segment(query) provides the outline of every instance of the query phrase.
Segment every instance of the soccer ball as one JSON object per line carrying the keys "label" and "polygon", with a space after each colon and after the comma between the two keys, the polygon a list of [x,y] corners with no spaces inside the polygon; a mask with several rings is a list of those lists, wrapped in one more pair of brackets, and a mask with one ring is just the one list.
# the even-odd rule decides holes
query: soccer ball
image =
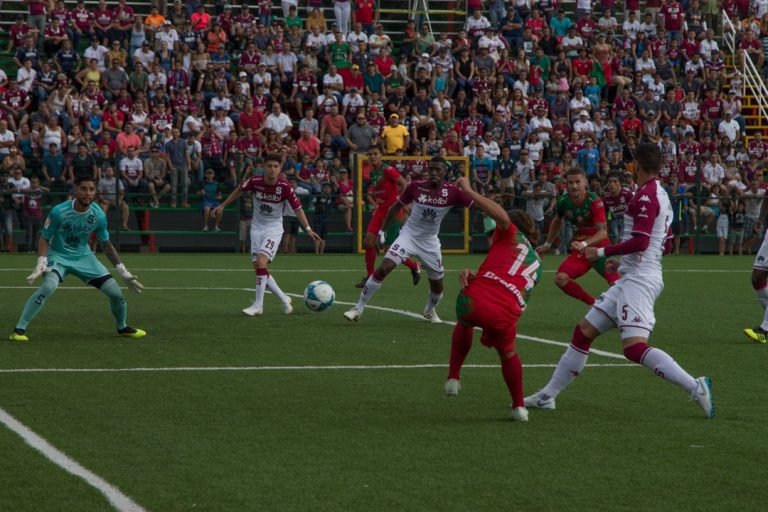
{"label": "soccer ball", "polygon": [[304,300],[307,307],[314,312],[320,312],[329,309],[333,304],[335,297],[335,293],[332,287],[327,283],[323,281],[313,281],[306,286],[304,293]]}

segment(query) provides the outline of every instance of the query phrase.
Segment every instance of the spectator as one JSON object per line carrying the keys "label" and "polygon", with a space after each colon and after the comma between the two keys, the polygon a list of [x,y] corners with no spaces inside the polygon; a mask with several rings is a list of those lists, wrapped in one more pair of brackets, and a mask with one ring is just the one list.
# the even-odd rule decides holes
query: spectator
{"label": "spectator", "polygon": [[[209,231],[209,222],[212,210],[219,206],[222,196],[219,182],[215,180],[215,173],[213,169],[207,169],[199,193],[201,197],[201,210],[203,218],[203,226],[202,231]],[[219,210],[217,215],[213,217],[214,223],[214,231],[218,232],[221,231],[220,224],[223,214],[223,210]]]}

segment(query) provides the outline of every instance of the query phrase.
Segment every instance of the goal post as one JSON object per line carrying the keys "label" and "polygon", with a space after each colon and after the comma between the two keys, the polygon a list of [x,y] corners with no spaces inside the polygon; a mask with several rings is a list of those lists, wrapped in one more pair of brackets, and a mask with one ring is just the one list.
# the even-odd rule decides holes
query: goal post
{"label": "goal post", "polygon": [[[371,219],[373,211],[368,192],[370,184],[370,169],[367,156],[358,153],[355,164],[355,193],[357,244],[357,253],[364,253],[363,242],[368,224]],[[470,242],[470,218],[468,209],[454,207],[442,222],[439,236],[444,254],[465,254],[469,252]],[[421,177],[426,178],[430,156],[398,156],[388,155],[381,157],[383,161],[396,169],[409,181],[414,178]],[[469,161],[467,157],[446,156],[449,166],[445,180],[452,181],[461,176],[469,177]]]}

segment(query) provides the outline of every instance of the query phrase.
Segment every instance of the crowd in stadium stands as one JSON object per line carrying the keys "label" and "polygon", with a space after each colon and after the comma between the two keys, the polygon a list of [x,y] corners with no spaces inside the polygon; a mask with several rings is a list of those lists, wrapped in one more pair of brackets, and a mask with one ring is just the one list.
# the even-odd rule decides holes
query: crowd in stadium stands
{"label": "crowd in stadium stands", "polygon": [[[564,191],[563,173],[575,164],[586,170],[592,191],[609,196],[610,217],[618,220],[632,189],[631,173],[635,149],[640,142],[658,143],[664,155],[662,178],[674,198],[676,235],[715,229],[723,247],[749,251],[755,240],[768,143],[759,133],[747,143],[741,100],[745,87],[740,73],[726,69],[721,9],[736,23],[736,44],[762,70],[768,50],[768,0],[651,0],[626,2],[577,0],[574,13],[565,12],[555,0],[467,0],[466,22],[457,22],[456,33],[432,33],[428,25],[410,21],[392,40],[377,21],[374,0],[282,0],[256,0],[250,5],[206,4],[193,0],[153,8],[144,19],[122,0],[87,7],[83,2],[28,0],[28,16],[21,15],[8,31],[9,50],[18,69],[8,76],[0,69],[0,158],[3,242],[6,246],[15,221],[26,230],[30,248],[40,227],[42,199],[49,193],[67,194],[77,176],[91,175],[99,179],[99,202],[106,208],[120,209],[123,229],[129,228],[129,207],[190,207],[190,196],[198,193],[202,209],[214,206],[222,193],[259,168],[265,156],[280,158],[286,176],[322,216],[341,210],[347,229],[352,231],[352,157],[378,143],[389,155],[467,156],[475,190],[504,204],[526,207],[542,230],[553,213],[554,197]],[[425,159],[398,163],[401,173],[411,178],[425,170]],[[569,222],[565,221],[562,248],[567,247]],[[611,238],[617,238],[621,225],[615,219]]]}

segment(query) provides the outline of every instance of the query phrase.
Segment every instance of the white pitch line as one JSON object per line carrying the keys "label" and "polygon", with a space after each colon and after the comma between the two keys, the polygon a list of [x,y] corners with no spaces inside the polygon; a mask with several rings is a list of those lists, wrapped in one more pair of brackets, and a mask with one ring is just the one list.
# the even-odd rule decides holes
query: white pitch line
{"label": "white pitch line", "polygon": [[[0,369],[0,374],[28,373],[129,373],[152,372],[248,372],[271,371],[321,371],[326,370],[330,371],[347,370],[396,370],[419,369],[443,369],[448,368],[448,364],[395,364],[391,365],[326,365],[290,366],[242,366],[186,367],[146,367],[124,368],[40,368]],[[635,364],[606,363],[602,364],[587,364],[587,367],[640,367]],[[498,365],[486,364],[467,364],[462,368],[491,369],[498,369]],[[548,363],[539,364],[524,364],[523,368],[554,368],[558,364]]]}
{"label": "white pitch line", "polygon": [[[146,287],[145,290],[169,291],[198,290],[209,291],[240,291],[255,292],[254,288],[230,287]],[[371,305],[367,305],[367,309],[377,310],[423,320],[423,316],[421,314],[401,309]],[[533,336],[524,335],[518,333],[517,338],[544,344],[554,345],[568,348],[570,343],[547,339]],[[625,360],[625,355],[593,348],[591,348],[590,353],[610,358]],[[0,286],[0,289],[37,289],[33,286]],[[86,290],[92,288],[87,286],[76,286],[74,287],[64,287],[58,289],[60,290]],[[340,301],[335,301],[335,304],[353,306],[357,303]],[[303,298],[303,294],[287,293],[290,297]],[[442,324],[451,326],[455,326],[456,322],[452,321],[443,321]]]}
{"label": "white pitch line", "polygon": [[17,420],[1,407],[0,410],[0,422],[23,439],[26,443],[62,469],[82,479],[105,496],[115,509],[121,512],[144,512],[145,509],[121,492],[119,489],[84,467],[67,455],[53,446],[42,437]]}

